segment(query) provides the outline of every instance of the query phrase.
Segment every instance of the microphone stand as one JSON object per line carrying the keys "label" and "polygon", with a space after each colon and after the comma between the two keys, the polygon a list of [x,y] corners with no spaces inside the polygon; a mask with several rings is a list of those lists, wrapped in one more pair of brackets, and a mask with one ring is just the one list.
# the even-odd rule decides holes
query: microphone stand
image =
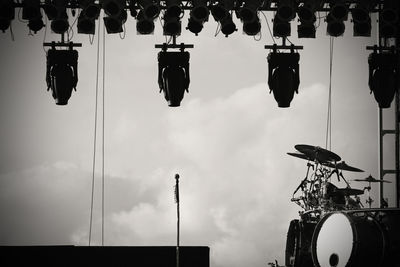
{"label": "microphone stand", "polygon": [[176,256],[176,267],[179,267],[179,260],[180,256],[179,252],[180,240],[180,211],[179,192],[179,174],[176,174],[175,177],[176,181],[175,188],[175,200],[177,204],[177,237]]}

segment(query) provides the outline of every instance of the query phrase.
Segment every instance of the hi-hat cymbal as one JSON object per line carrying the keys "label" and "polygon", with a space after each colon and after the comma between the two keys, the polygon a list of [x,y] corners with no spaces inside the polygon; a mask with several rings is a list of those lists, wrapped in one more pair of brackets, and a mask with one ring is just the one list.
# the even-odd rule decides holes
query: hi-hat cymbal
{"label": "hi-hat cymbal", "polygon": [[364,172],[364,171],[358,168],[347,165],[343,160],[342,162],[336,163],[329,163],[329,162],[325,164],[324,165],[331,168],[334,168],[347,171],[358,172]]}
{"label": "hi-hat cymbal", "polygon": [[380,180],[376,179],[370,175],[369,176],[363,179],[355,179],[352,181],[367,182],[378,183],[378,182],[382,183],[386,182],[384,183],[391,183],[391,181],[383,180],[384,179]]}
{"label": "hi-hat cymbal", "polygon": [[321,162],[327,162],[331,161],[332,162],[336,162],[341,160],[341,157],[336,154],[335,153],[317,146],[314,146],[302,144],[297,144],[299,145],[295,145],[295,149],[304,154],[309,158],[313,158]]}
{"label": "hi-hat cymbal", "polygon": [[347,188],[338,188],[334,190],[334,193],[346,196],[355,195],[360,195],[364,193],[364,191],[359,189]]}

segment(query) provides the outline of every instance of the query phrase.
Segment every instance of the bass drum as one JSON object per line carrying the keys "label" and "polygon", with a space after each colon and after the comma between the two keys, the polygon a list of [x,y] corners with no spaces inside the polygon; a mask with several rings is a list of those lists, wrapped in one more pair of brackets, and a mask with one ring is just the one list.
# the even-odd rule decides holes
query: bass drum
{"label": "bass drum", "polygon": [[384,258],[385,246],[385,235],[380,222],[371,214],[365,211],[360,210],[359,212],[335,212],[326,214],[316,226],[312,239],[312,257],[314,265],[318,267],[375,267],[382,266]]}
{"label": "bass drum", "polygon": [[289,267],[308,267],[312,266],[311,249],[311,243],[313,232],[316,226],[316,222],[310,222],[300,221],[296,219],[291,221],[289,227],[287,235],[286,247],[285,256],[285,266]]}

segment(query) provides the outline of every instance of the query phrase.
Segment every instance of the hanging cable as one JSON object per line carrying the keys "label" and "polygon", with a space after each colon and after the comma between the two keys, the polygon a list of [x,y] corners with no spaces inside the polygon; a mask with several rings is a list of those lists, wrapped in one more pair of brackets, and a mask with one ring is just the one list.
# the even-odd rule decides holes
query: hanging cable
{"label": "hanging cable", "polygon": [[266,22],[271,38],[274,44],[276,44],[274,37],[269,24],[268,19],[264,12],[262,10],[261,13],[263,16]]}
{"label": "hanging cable", "polygon": [[[330,36],[330,48],[329,69],[329,84],[328,99],[328,103],[327,120],[326,133],[325,148],[330,150],[332,145],[331,143],[332,139],[331,135],[332,125],[332,76],[333,56],[333,48],[334,38]],[[329,142],[329,147],[328,145]]]}
{"label": "hanging cable", "polygon": [[104,217],[105,211],[104,207],[105,199],[104,195],[105,189],[105,178],[104,174],[105,158],[105,62],[105,52],[106,48],[105,47],[105,39],[106,35],[105,31],[105,27],[103,27],[103,78],[103,89],[102,110],[102,246],[104,246]]}
{"label": "hanging cable", "polygon": [[90,217],[89,238],[89,246],[91,245],[92,227],[93,221],[93,217],[94,195],[95,174],[96,160],[96,154],[97,132],[97,125],[98,101],[99,73],[100,51],[100,31],[101,25],[99,22],[98,33],[97,55],[96,70],[96,74],[95,105],[94,126],[94,132],[93,151],[93,155],[92,176],[91,197]]}

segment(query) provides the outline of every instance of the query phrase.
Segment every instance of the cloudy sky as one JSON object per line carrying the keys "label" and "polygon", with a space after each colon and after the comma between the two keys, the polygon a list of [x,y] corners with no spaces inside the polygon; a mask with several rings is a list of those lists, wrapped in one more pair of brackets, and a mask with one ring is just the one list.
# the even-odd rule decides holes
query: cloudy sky
{"label": "cloudy sky", "polygon": [[[325,145],[329,74],[329,38],[326,34],[326,25],[323,21],[314,40],[297,40],[296,23],[292,24],[292,42],[305,47],[300,53],[300,88],[289,109],[279,109],[267,86],[267,51],[262,47],[273,42],[262,16],[261,42],[242,34],[240,21],[234,20],[240,30],[226,39],[221,33],[215,37],[217,24],[212,17],[198,37],[185,31],[177,41],[195,44],[191,51],[191,79],[190,90],[179,108],[169,108],[158,90],[157,79],[157,52],[153,44],[165,42],[159,23],[153,36],[136,36],[135,22],[131,17],[126,24],[126,37],[122,41],[118,35],[106,35],[105,124],[105,244],[130,246],[153,245],[174,245],[176,241],[176,207],[173,196],[174,174],[181,174],[181,245],[211,247],[211,265],[215,267],[264,266],[276,259],[283,265],[286,235],[290,220],[298,218],[299,208],[289,200],[306,172],[306,162],[285,154],[294,151],[295,144]],[[79,83],[67,106],[56,106],[45,84],[45,54],[42,47],[42,41],[60,40],[58,36],[42,31],[30,37],[26,25],[16,20],[13,24],[15,41],[11,40],[10,31],[0,35],[0,55],[2,67],[0,74],[0,121],[1,127],[0,150],[0,245],[58,245],[63,244],[88,245],[93,151],[97,37],[91,46],[88,36],[75,34],[73,40],[84,44],[79,50]],[[363,169],[365,173],[343,173],[348,180],[378,175],[378,150],[377,105],[367,86],[368,69],[366,45],[375,45],[375,38],[352,38],[352,24],[347,24],[345,35],[335,39],[332,90],[332,149],[350,165]],[[96,171],[93,236],[94,244],[100,244],[101,206],[101,163],[98,159]],[[385,158],[393,159],[393,143],[387,138],[385,142]],[[394,205],[394,185],[385,188],[390,206]],[[392,127],[392,118],[385,121],[385,126]],[[353,182],[352,187],[361,188],[365,185]],[[378,187],[373,186],[376,205]],[[385,162],[385,167],[394,168],[392,162]],[[385,119],[393,114],[390,110],[385,113]],[[343,182],[335,184],[344,188]],[[393,176],[384,177],[393,181]]]}

